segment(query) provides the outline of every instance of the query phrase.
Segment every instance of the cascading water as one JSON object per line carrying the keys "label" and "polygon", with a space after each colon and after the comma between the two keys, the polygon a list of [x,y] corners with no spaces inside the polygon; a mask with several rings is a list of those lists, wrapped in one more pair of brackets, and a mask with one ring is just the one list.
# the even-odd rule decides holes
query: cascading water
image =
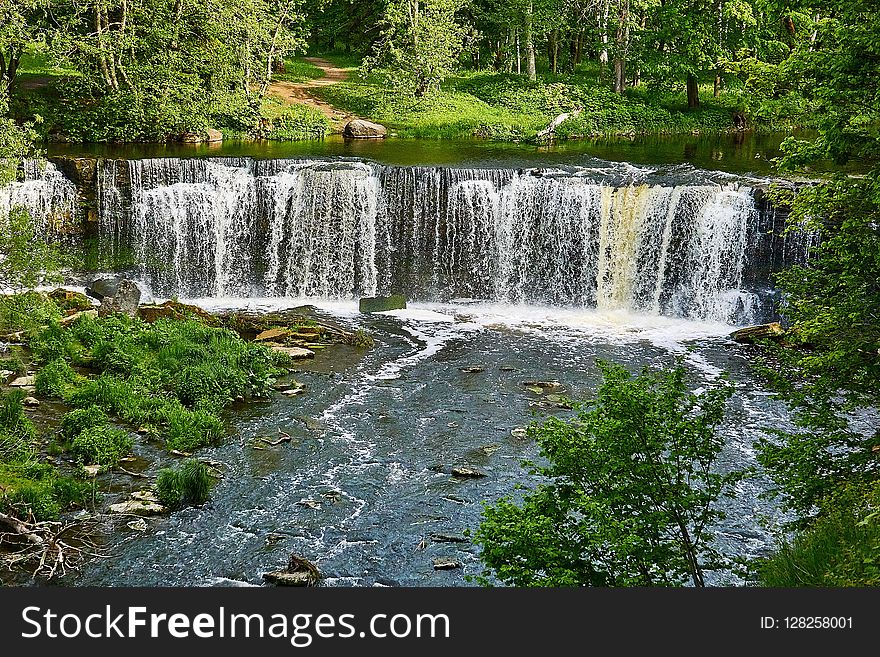
{"label": "cascading water", "polygon": [[618,308],[735,323],[757,320],[759,298],[742,286],[756,232],[758,213],[751,189],[734,183],[664,184],[615,180],[606,172],[549,170],[405,168],[355,162],[225,159],[156,159],[127,161],[128,203],[121,203],[115,162],[104,162],[100,193],[102,234],[111,244],[130,239],[141,276],[158,295],[194,297],[271,296],[341,298],[399,292],[425,301],[467,297],[507,302]]}
{"label": "cascading water", "polygon": [[0,225],[5,225],[10,212],[13,208],[24,208],[43,229],[59,226],[67,218],[75,216],[78,204],[76,186],[70,181],[51,163],[40,163],[36,161],[26,161],[24,168],[24,179],[7,185],[0,188]]}

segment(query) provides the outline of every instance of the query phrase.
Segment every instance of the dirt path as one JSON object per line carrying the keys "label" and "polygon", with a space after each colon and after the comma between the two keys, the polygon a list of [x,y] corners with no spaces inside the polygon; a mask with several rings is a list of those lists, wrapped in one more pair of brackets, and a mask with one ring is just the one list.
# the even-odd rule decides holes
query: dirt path
{"label": "dirt path", "polygon": [[268,89],[270,94],[286,102],[308,105],[321,111],[331,122],[333,132],[341,132],[344,126],[348,121],[358,117],[335,107],[313,94],[309,90],[339,83],[348,78],[348,72],[344,69],[336,66],[328,60],[316,57],[306,57],[305,60],[324,71],[323,77],[303,82],[296,83],[284,81],[273,81]]}

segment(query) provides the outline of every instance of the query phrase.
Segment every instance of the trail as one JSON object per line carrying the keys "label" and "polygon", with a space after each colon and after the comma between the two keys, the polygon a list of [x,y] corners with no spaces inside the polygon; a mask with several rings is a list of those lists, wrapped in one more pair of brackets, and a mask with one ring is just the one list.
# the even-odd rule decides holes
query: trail
{"label": "trail", "polygon": [[346,69],[337,66],[325,59],[317,57],[306,57],[305,60],[321,69],[324,73],[323,77],[303,82],[273,81],[268,89],[270,94],[289,103],[303,104],[319,110],[329,119],[333,127],[333,132],[341,132],[344,125],[349,121],[358,117],[333,106],[315,95],[311,90],[336,84],[344,81],[349,77]]}

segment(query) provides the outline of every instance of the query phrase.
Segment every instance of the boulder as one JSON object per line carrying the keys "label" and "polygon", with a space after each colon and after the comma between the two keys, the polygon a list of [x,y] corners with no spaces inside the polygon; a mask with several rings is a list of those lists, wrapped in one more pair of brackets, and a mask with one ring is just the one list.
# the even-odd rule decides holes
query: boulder
{"label": "boulder", "polygon": [[261,332],[253,339],[256,341],[269,341],[277,339],[282,339],[287,337],[290,335],[290,331],[285,328],[273,328]]}
{"label": "boulder", "polygon": [[223,141],[223,135],[221,131],[212,128],[208,128],[206,132],[206,137],[204,141],[208,143],[218,143]]}
{"label": "boulder", "polygon": [[321,576],[317,567],[311,562],[306,559],[295,554],[291,554],[287,565],[284,569],[263,573],[262,578],[270,583],[280,586],[315,586],[319,581]]}
{"label": "boulder", "polygon": [[756,340],[767,339],[779,342],[786,333],[779,322],[773,322],[766,324],[741,328],[733,332],[730,337],[737,342],[748,344],[754,343]]}
{"label": "boulder", "polygon": [[115,294],[110,296],[105,296],[102,300],[98,311],[101,316],[105,316],[110,314],[119,313],[134,317],[138,315],[138,307],[140,300],[141,292],[136,283],[127,279],[123,279],[119,283]]}
{"label": "boulder", "polygon": [[202,143],[204,141],[203,137],[200,133],[194,132],[185,132],[177,135],[176,140],[181,143],[196,144]]}
{"label": "boulder", "polygon": [[564,390],[564,386],[558,381],[524,381],[523,385],[530,390],[535,391],[547,393],[548,392],[559,392]]}
{"label": "boulder", "polygon": [[23,376],[16,378],[8,384],[12,387],[25,388],[32,388],[35,384],[35,375],[29,375],[27,376]]}
{"label": "boulder", "polygon": [[402,295],[393,295],[385,297],[369,297],[361,298],[359,302],[359,310],[363,313],[382,312],[401,309],[406,309],[407,305],[406,297]]}
{"label": "boulder", "polygon": [[191,319],[199,321],[208,326],[219,326],[221,323],[218,317],[197,306],[186,304],[173,300],[169,300],[161,304],[147,304],[139,307],[137,313],[139,318],[151,324],[160,318],[167,318],[179,320],[186,319]]}
{"label": "boulder", "polygon": [[32,408],[36,408],[40,406],[40,401],[34,397],[28,396],[23,399],[22,402],[25,407]]}
{"label": "boulder", "polygon": [[382,125],[361,119],[354,119],[346,124],[343,130],[343,136],[346,138],[360,139],[379,138],[384,138],[387,134],[387,129]]}
{"label": "boulder", "polygon": [[87,294],[101,301],[104,297],[113,297],[117,292],[120,284],[123,278],[116,276],[114,277],[104,277],[95,279],[87,286],[86,290]]}
{"label": "boulder", "polygon": [[450,557],[440,557],[433,560],[433,566],[435,570],[445,570],[456,569],[461,567],[460,563],[454,559]]}

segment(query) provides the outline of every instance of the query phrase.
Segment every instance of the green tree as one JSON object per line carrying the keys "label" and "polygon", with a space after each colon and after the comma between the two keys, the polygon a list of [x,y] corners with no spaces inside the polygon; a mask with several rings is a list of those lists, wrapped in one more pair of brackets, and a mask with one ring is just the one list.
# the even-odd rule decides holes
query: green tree
{"label": "green tree", "polygon": [[372,53],[363,61],[363,70],[367,72],[382,69],[389,83],[418,97],[438,88],[441,81],[456,70],[459,56],[464,48],[467,31],[457,22],[456,13],[463,7],[463,0],[388,0],[381,23],[382,33]]}
{"label": "green tree", "polygon": [[518,504],[507,497],[485,507],[483,519],[475,535],[486,570],[480,581],[487,584],[493,575],[505,583],[520,586],[613,586],[680,585],[689,580],[696,586],[704,586],[704,569],[720,567],[724,560],[712,544],[712,524],[724,516],[715,504],[722,495],[732,495],[734,484],[744,476],[744,471],[718,473],[717,460],[725,442],[716,430],[721,421],[733,387],[722,381],[699,393],[689,393],[683,367],[633,376],[622,367],[599,361],[603,377],[595,402],[576,405],[577,413],[570,421],[552,417],[529,428],[548,464],[534,467],[533,472],[547,479]]}
{"label": "green tree", "polygon": [[5,226],[0,226],[0,280],[18,293],[42,284],[56,283],[62,280],[60,271],[68,262],[59,245],[47,240],[42,231],[38,228],[28,212],[22,208],[12,208]]}
{"label": "green tree", "polygon": [[33,157],[37,154],[34,144],[36,136],[30,124],[20,125],[8,116],[8,98],[6,92],[0,87],[0,188],[16,178],[19,166],[22,160],[28,157]]}

